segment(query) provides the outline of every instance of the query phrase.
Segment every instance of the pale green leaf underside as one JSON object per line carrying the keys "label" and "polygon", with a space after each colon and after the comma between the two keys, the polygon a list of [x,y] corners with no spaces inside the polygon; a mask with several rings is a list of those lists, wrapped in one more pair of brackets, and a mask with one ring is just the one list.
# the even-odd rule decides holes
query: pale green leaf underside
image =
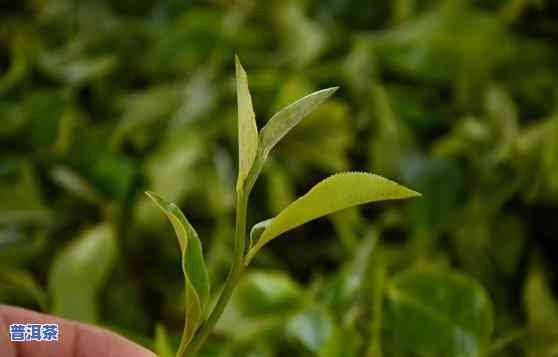
{"label": "pale green leaf underside", "polygon": [[259,222],[254,225],[250,231],[250,245],[251,247],[254,243],[254,242],[258,240],[261,235],[265,230],[271,223],[273,220],[273,218],[270,218],[263,221]]}
{"label": "pale green leaf underside", "polygon": [[333,87],[321,90],[308,95],[292,103],[275,114],[262,129],[260,135],[260,144],[265,158],[274,146],[295,126],[306,116],[311,113],[314,109],[330,97],[339,87]]}
{"label": "pale green leaf underside", "polygon": [[174,228],[182,253],[182,267],[185,279],[186,318],[183,336],[183,343],[189,342],[207,310],[209,302],[210,286],[209,277],[204,260],[201,242],[196,232],[179,208],[174,204],[166,201],[152,192],[145,192],[148,196],[166,215]]}
{"label": "pale green leaf underside", "polygon": [[237,190],[241,188],[253,164],[257,153],[258,143],[258,132],[255,118],[255,114],[253,109],[251,96],[249,91],[247,75],[238,58],[235,55],[236,73],[236,85],[237,95],[238,117],[238,134],[239,156],[239,170],[237,184]]}
{"label": "pale green leaf underside", "polygon": [[384,200],[401,199],[420,196],[420,194],[383,177],[369,173],[359,172],[349,172],[332,175],[320,182],[304,195],[293,202],[275,217],[248,253],[246,263],[247,265],[255,254],[269,241],[285,232],[297,227],[314,219],[354,206],[366,203]]}
{"label": "pale green leaf underside", "polygon": [[194,287],[191,283],[189,278],[185,276],[185,317],[184,328],[181,340],[181,348],[182,348],[188,345],[192,339],[195,333],[203,318],[202,307],[199,297]]}

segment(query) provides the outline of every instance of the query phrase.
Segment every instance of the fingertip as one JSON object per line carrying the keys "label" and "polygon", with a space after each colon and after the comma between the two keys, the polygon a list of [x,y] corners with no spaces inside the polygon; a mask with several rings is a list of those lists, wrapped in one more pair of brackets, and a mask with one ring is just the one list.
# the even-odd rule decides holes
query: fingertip
{"label": "fingertip", "polygon": [[118,357],[122,356],[139,357],[157,357],[154,353],[147,349],[137,344],[114,332],[98,327],[80,323],[76,323],[76,356],[81,357],[95,357],[99,356]]}
{"label": "fingertip", "polygon": [[[17,351],[17,355],[23,357],[27,356],[70,357],[96,357],[100,356],[115,357],[127,356],[132,357],[157,357],[153,352],[123,337],[116,333],[103,328],[75,321],[68,320],[22,308],[0,304],[0,323],[5,326],[11,323],[55,323],[60,325],[60,337],[58,341],[46,343],[35,342],[15,344],[9,342],[10,351]],[[1,356],[12,356],[0,348]]]}

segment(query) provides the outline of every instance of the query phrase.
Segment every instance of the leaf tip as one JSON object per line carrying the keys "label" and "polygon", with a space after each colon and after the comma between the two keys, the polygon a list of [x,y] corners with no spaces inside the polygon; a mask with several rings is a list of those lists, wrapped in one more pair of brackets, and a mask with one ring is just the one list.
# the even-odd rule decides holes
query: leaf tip
{"label": "leaf tip", "polygon": [[243,67],[237,54],[236,53],[234,57],[235,59],[235,66],[237,74],[237,75],[240,74],[245,73],[245,71]]}
{"label": "leaf tip", "polygon": [[324,99],[324,101],[331,97],[340,87],[338,86],[335,86],[331,87],[324,89],[318,92],[321,92],[325,94]]}
{"label": "leaf tip", "polygon": [[165,212],[167,211],[167,207],[169,206],[169,203],[161,197],[155,193],[151,191],[145,191],[146,196],[154,202],[158,208]]}
{"label": "leaf tip", "polygon": [[151,200],[156,203],[161,201],[161,198],[155,193],[151,191],[144,191],[144,194]]}
{"label": "leaf tip", "polygon": [[406,189],[408,194],[408,198],[414,198],[416,197],[421,198],[423,197],[422,193],[415,191],[406,187],[404,188]]}

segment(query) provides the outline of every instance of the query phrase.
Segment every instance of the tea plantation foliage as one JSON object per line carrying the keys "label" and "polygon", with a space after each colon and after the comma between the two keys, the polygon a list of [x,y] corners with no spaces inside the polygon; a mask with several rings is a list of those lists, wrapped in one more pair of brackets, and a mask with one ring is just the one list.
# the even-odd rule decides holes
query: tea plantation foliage
{"label": "tea plantation foliage", "polygon": [[431,0],[309,0],[117,1],[27,0],[0,4],[0,302],[27,307],[108,327],[163,354],[167,342],[175,350],[183,324],[184,302],[179,250],[167,220],[142,193],[149,189],[180,206],[201,235],[212,286],[222,285],[232,257],[237,146],[234,53],[238,54],[247,69],[259,128],[283,105],[317,89],[340,85],[339,90],[279,143],[252,194],[248,226],[272,216],[333,171],[367,170],[395,180],[424,194],[421,199],[364,206],[312,222],[272,242],[253,260],[204,350],[202,356],[318,356],[322,357],[381,356],[558,356],[558,5],[552,0],[435,1]]}

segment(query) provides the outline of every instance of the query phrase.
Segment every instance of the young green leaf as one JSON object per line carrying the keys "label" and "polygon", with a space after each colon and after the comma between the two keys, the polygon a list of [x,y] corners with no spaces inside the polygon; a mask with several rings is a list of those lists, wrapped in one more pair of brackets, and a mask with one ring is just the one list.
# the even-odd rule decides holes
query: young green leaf
{"label": "young green leaf", "polygon": [[238,134],[239,156],[239,169],[237,183],[237,191],[242,189],[245,180],[255,160],[258,147],[258,132],[255,118],[255,114],[253,109],[251,96],[249,91],[247,75],[238,58],[235,55],[236,73],[236,85],[237,95],[238,117]]}
{"label": "young green leaf", "polygon": [[277,236],[312,220],[349,207],[371,202],[384,200],[401,199],[419,196],[421,195],[392,181],[377,175],[361,172],[348,172],[333,175],[320,182],[304,195],[292,203],[276,216],[249,251],[246,261],[247,265],[253,257],[264,245]]}
{"label": "young green leaf", "polygon": [[114,228],[108,224],[102,224],[86,231],[73,241],[55,258],[48,276],[48,283],[49,291],[52,297],[52,313],[59,316],[91,323],[96,322],[98,317],[98,309],[97,294],[105,280],[113,264],[117,249]]}
{"label": "young green leaf", "polygon": [[330,97],[339,87],[332,87],[315,92],[304,97],[294,102],[276,113],[262,129],[260,135],[260,148],[265,159],[273,147],[294,127],[306,116],[311,113],[314,109]]}
{"label": "young green leaf", "polygon": [[209,277],[204,260],[201,242],[196,232],[190,224],[180,209],[174,204],[166,201],[152,192],[146,192],[149,198],[166,214],[174,229],[182,252],[182,267],[185,278],[186,312],[184,335],[183,333],[182,344],[187,345],[206,313],[209,302],[209,296],[210,288]]}

